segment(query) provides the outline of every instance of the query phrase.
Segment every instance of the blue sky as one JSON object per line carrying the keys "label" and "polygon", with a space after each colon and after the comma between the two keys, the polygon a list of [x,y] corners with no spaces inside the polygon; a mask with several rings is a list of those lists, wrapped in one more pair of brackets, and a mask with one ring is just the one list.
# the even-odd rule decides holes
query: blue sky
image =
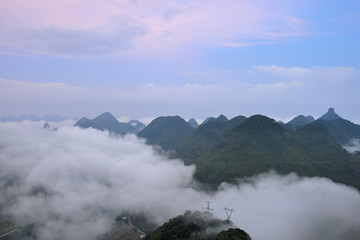
{"label": "blue sky", "polygon": [[258,113],[285,120],[300,114],[318,117],[332,107],[342,116],[360,124],[360,74],[360,1],[292,1],[278,0],[274,1],[212,0],[105,0],[54,0],[45,2],[40,0],[0,0],[0,116],[36,113],[40,115],[52,114],[65,115],[78,118],[84,116],[93,117],[108,110],[118,117],[141,118],[165,115],[179,115],[185,118],[194,117],[198,119],[223,114],[229,117],[240,115],[249,116]]}

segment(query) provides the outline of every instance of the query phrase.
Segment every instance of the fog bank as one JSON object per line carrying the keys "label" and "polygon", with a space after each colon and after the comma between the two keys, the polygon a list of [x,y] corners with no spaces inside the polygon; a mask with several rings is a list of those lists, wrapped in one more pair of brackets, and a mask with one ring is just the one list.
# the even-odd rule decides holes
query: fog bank
{"label": "fog bank", "polygon": [[293,174],[282,176],[273,173],[269,173],[241,181],[237,186],[233,185],[223,184],[216,193],[210,194],[198,190],[197,185],[193,180],[194,166],[186,166],[180,161],[167,159],[135,136],[111,137],[108,133],[92,129],[83,129],[61,125],[57,131],[43,129],[41,124],[28,121],[20,123],[0,123],[0,205],[2,213],[10,214],[20,221],[26,223],[38,222],[37,235],[38,239],[93,239],[109,230],[116,216],[123,212],[142,212],[159,224],[188,210],[200,210],[206,205],[205,201],[211,201],[215,216],[225,219],[224,207],[235,208],[232,219],[236,225],[249,233],[254,240],[269,239],[329,239],[340,239],[350,232],[360,229],[360,195],[357,190],[322,178],[300,178]]}
{"label": "fog bank", "polygon": [[343,146],[349,153],[353,153],[360,152],[360,139],[352,139],[347,145]]}

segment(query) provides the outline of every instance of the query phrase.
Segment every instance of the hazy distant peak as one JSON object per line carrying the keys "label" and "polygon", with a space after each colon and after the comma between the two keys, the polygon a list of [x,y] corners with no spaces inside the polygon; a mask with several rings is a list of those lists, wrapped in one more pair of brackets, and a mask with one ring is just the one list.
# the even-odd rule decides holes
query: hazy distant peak
{"label": "hazy distant peak", "polygon": [[120,123],[110,112],[106,112],[102,114],[93,119],[89,119],[84,117],[79,120],[79,121],[75,123],[75,126],[78,126],[82,128],[88,128],[90,127],[101,130],[107,130],[112,133],[118,134],[133,133],[137,133],[138,131],[135,127],[128,123]]}
{"label": "hazy distant peak", "polygon": [[337,119],[342,119],[337,113],[336,115],[334,108],[329,108],[327,113],[321,116],[319,119],[324,120],[328,120],[326,121]]}
{"label": "hazy distant peak", "polygon": [[141,122],[137,120],[131,120],[127,123],[133,126],[134,127],[139,131],[145,128],[147,126]]}
{"label": "hazy distant peak", "polygon": [[315,120],[316,119],[312,116],[306,116],[306,119],[310,122],[314,122]]}
{"label": "hazy distant peak", "polygon": [[100,115],[93,119],[95,120],[102,119],[113,120],[117,121],[117,120],[110,112],[106,112]]}
{"label": "hazy distant peak", "polygon": [[206,118],[202,124],[202,125],[207,123],[210,122],[227,122],[228,120],[228,118],[222,114],[216,118],[212,117],[210,117]]}
{"label": "hazy distant peak", "polygon": [[198,126],[198,125],[197,121],[193,118],[191,118],[188,122],[188,124],[194,128],[197,128]]}
{"label": "hazy distant peak", "polygon": [[141,122],[137,120],[132,119],[134,120],[130,120],[128,123],[134,126],[135,125]]}
{"label": "hazy distant peak", "polygon": [[273,119],[266,116],[260,115],[253,115],[245,120],[242,124],[239,125],[236,129],[240,130],[241,129],[245,129],[258,130],[262,131],[263,130],[270,130],[281,131],[281,133],[284,129]]}
{"label": "hazy distant peak", "polygon": [[228,121],[228,118],[222,114],[218,117],[217,116],[217,120],[220,122],[224,122]]}
{"label": "hazy distant peak", "polygon": [[9,115],[7,116],[0,117],[0,122],[20,122],[25,120],[38,121],[56,122],[60,122],[71,118],[67,116],[49,115],[40,116],[33,114],[24,114],[20,116]]}
{"label": "hazy distant peak", "polygon": [[82,126],[84,124],[90,124],[91,120],[85,117],[83,117],[75,123],[75,126]]}
{"label": "hazy distant peak", "polygon": [[287,123],[290,124],[298,126],[303,126],[312,122],[316,120],[311,116],[309,116],[305,117],[304,115],[300,115],[294,118],[290,121]]}

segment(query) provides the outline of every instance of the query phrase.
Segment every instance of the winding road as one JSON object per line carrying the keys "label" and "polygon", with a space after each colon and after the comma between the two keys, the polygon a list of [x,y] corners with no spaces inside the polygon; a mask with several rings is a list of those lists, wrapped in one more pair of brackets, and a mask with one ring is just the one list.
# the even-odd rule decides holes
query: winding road
{"label": "winding road", "polygon": [[13,229],[7,232],[2,234],[1,236],[0,234],[0,238],[4,237],[18,230],[16,227],[15,229]]}

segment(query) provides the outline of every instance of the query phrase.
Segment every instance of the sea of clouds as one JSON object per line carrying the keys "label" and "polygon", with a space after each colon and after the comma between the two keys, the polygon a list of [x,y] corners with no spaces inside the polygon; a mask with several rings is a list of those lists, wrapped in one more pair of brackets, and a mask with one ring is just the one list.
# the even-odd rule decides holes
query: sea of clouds
{"label": "sea of clouds", "polygon": [[59,239],[75,239],[79,240],[92,239],[109,231],[116,217],[123,212],[143,213],[152,220],[159,224],[188,210],[201,210],[210,200],[214,215],[222,219],[226,218],[224,207],[233,208],[234,212],[231,219],[237,226],[247,231],[254,240],[301,240],[323,239],[332,240],[344,239],[360,233],[360,194],[356,189],[321,178],[302,178],[294,174],[278,175],[274,172],[266,173],[246,179],[239,180],[238,185],[222,184],[217,191],[211,193],[203,191],[193,178],[196,166],[185,166],[181,160],[170,160],[134,135],[116,137],[94,129],[82,129],[66,124],[59,125],[57,130],[43,128],[40,122],[25,121],[20,123],[0,123],[0,213],[12,215],[20,224],[36,223],[36,235],[38,240]]}

